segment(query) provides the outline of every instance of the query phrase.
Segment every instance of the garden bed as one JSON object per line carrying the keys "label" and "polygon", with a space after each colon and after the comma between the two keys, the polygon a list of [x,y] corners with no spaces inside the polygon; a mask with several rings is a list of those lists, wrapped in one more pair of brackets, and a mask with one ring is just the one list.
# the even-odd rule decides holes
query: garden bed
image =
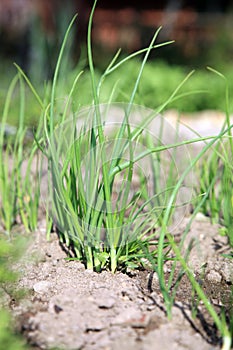
{"label": "garden bed", "polygon": [[[106,271],[98,273],[88,270],[79,262],[66,260],[66,252],[62,248],[55,232],[51,236],[50,242],[45,239],[45,223],[41,221],[39,230],[31,236],[31,242],[24,257],[18,267],[21,275],[17,288],[24,288],[27,292],[27,297],[15,303],[13,299],[8,300],[18,325],[18,329],[22,332],[32,346],[38,349],[127,349],[211,349],[220,347],[220,338],[215,326],[202,304],[198,305],[197,315],[193,319],[191,314],[196,308],[195,299],[190,283],[184,275],[177,292],[171,320],[167,319],[165,308],[156,273],[149,270],[143,270],[139,271],[129,270],[127,274],[119,272],[114,275]],[[231,292],[233,280],[233,262],[223,257],[221,253],[228,253],[229,249],[226,238],[219,236],[219,226],[210,224],[208,219],[201,215],[193,223],[187,239],[195,239],[194,246],[191,252],[189,264],[193,267],[193,272],[218,312],[225,306],[230,308],[232,296]],[[168,261],[164,267],[165,275],[169,276],[170,263]],[[181,226],[174,236],[178,240],[182,231]],[[187,219],[185,219],[182,226],[186,225]]]}

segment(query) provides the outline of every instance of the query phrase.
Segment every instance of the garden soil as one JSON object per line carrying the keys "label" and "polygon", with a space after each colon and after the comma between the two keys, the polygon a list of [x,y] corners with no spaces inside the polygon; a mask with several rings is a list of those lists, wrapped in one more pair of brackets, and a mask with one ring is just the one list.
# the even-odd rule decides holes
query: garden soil
{"label": "garden soil", "polygon": [[[211,318],[206,311],[204,305],[199,302],[186,276],[181,278],[172,310],[172,317],[168,319],[164,302],[160,289],[157,273],[149,269],[129,270],[125,273],[119,272],[115,274],[105,271],[98,273],[86,269],[80,262],[67,260],[67,252],[65,247],[60,244],[56,232],[52,233],[49,240],[46,239],[46,222],[41,218],[38,230],[28,237],[28,247],[20,261],[14,268],[21,273],[15,289],[25,291],[24,298],[16,299],[11,292],[6,293],[4,303],[9,306],[13,315],[17,329],[23,334],[32,349],[95,350],[154,350],[197,349],[208,350],[221,348],[221,339]],[[190,249],[189,264],[196,279],[200,284],[218,313],[224,308],[230,312],[232,307],[233,260],[225,257],[229,250],[226,237],[220,235],[220,226],[211,224],[209,219],[199,213],[192,223],[184,244],[183,250]],[[185,216],[173,232],[175,240],[179,242],[190,218]],[[167,280],[171,272],[171,261],[167,261],[164,266],[164,272]],[[176,277],[179,273],[179,266],[177,266]]]}
{"label": "garden soil", "polygon": [[[125,273],[118,272],[114,275],[107,271],[96,273],[85,269],[84,265],[76,261],[68,261],[66,253],[60,244],[56,234],[52,234],[50,240],[46,240],[44,223],[41,221],[41,228],[34,234],[26,254],[16,268],[21,274],[17,288],[21,288],[27,291],[26,297],[18,301],[8,295],[8,303],[11,308],[19,329],[27,339],[32,348],[39,349],[61,349],[110,350],[127,349],[131,350],[172,349],[200,349],[207,350],[220,348],[220,339],[215,326],[202,304],[195,308],[197,302],[187,278],[183,276],[177,292],[175,303],[170,321],[166,315],[165,308],[156,273],[150,270],[132,271]],[[231,306],[231,289],[233,281],[233,261],[223,257],[222,254],[228,252],[228,247],[226,238],[219,236],[219,225],[211,225],[208,219],[199,215],[193,223],[188,236],[187,245],[194,239],[189,262],[194,274],[218,312],[224,307],[230,310]],[[167,262],[164,267],[165,276],[169,277],[171,263]],[[177,240],[182,232],[182,227],[175,235]],[[191,316],[196,309],[196,318]],[[186,218],[182,224],[186,224]]]}

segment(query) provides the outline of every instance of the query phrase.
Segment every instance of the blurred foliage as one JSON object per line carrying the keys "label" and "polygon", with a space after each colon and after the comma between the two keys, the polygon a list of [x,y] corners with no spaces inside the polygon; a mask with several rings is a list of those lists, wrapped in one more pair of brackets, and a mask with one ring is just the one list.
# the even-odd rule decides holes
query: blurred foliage
{"label": "blurred foliage", "polygon": [[[156,108],[161,104],[165,102],[179,84],[187,75],[191,70],[185,67],[170,65],[162,61],[150,61],[145,67],[136,97],[135,103],[152,108]],[[219,82],[219,79],[206,69],[196,70],[196,72],[185,85],[182,89],[181,93],[188,93],[194,91],[201,91],[197,94],[195,93],[183,98],[179,99],[168,106],[168,108],[175,108],[182,112],[195,112],[208,109],[218,109],[225,110],[225,101],[223,97],[225,89],[224,82]],[[136,60],[132,60],[107,77],[102,87],[101,94],[101,102],[107,102],[116,82],[117,84],[114,95],[113,101],[120,102],[127,102],[132,91],[141,64]],[[78,105],[87,105],[91,102],[90,87],[90,82],[88,74],[83,73],[76,89],[76,95],[74,99],[74,110],[78,108]],[[229,66],[222,71],[228,79],[230,85],[229,90],[232,91],[233,83],[233,68]],[[233,105],[231,99],[230,112],[233,112]],[[70,86],[69,80],[66,86]]]}
{"label": "blurred foliage", "polygon": [[[12,62],[6,61],[2,61],[0,65],[0,123],[1,121],[4,107],[7,93],[11,82],[17,71]],[[25,111],[25,124],[32,126],[38,124],[40,116],[40,108],[35,99],[30,92],[28,88],[27,91]],[[8,123],[11,124],[16,125],[18,124],[20,109],[20,90],[18,86],[14,92],[11,102],[9,113]],[[38,87],[40,91],[44,91],[44,84],[41,82]]]}
{"label": "blurred foliage", "polygon": [[1,309],[0,312],[0,350],[24,350],[28,349],[25,344],[25,341],[22,340],[21,337],[16,334],[12,331],[12,321],[10,316],[8,312],[4,310]]}
{"label": "blurred foliage", "polygon": [[[16,298],[20,297],[20,292],[14,290],[13,284],[17,279],[17,273],[13,272],[12,267],[13,262],[16,262],[19,257],[23,252],[25,248],[25,241],[21,239],[14,239],[11,243],[6,236],[0,236],[0,297],[6,294],[12,298]],[[13,326],[12,320],[8,311],[3,308],[1,300],[0,301],[0,350],[23,350],[27,349],[25,343],[19,335],[14,331]]]}
{"label": "blurred foliage", "polygon": [[[172,65],[160,60],[151,60],[145,67],[136,97],[135,103],[151,108],[156,108],[167,100],[170,95],[192,69],[182,66]],[[197,69],[195,73],[182,89],[183,94],[199,90],[202,92],[193,94],[178,100],[169,105],[168,108],[175,108],[182,112],[195,112],[208,109],[217,109],[224,110],[225,106],[224,93],[224,82],[219,82],[219,79],[203,67],[203,69]],[[57,95],[60,100],[61,109],[70,89],[75,76],[83,69],[84,71],[76,87],[71,111],[75,112],[81,107],[92,103],[90,75],[83,59],[75,69],[67,69],[64,64],[57,88]],[[101,94],[101,102],[107,102],[116,83],[113,100],[115,102],[127,102],[132,91],[140,66],[139,60],[131,60],[106,78],[102,87]],[[37,125],[41,116],[40,107],[28,88],[26,103],[25,120],[29,126]],[[8,122],[12,124],[17,124],[19,112],[19,103],[20,99],[19,92],[16,91],[12,100],[9,115]],[[0,115],[2,113],[9,81],[6,75],[1,72],[2,77],[0,92]],[[224,67],[212,67],[221,71],[227,78],[229,82],[229,90],[233,92],[233,69],[231,65],[227,65]],[[35,85],[41,96],[44,96],[45,90],[49,91],[50,84],[39,83]],[[233,113],[233,100],[230,95],[230,112]],[[102,68],[97,71],[97,78],[101,76]],[[9,77],[13,76],[14,68],[9,71]]]}

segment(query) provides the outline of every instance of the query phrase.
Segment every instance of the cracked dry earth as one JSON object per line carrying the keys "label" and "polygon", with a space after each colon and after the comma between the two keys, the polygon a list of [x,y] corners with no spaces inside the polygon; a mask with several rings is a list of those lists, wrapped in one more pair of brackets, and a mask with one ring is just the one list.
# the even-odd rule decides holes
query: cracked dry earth
{"label": "cracked dry earth", "polygon": [[[43,222],[41,227],[33,238],[22,261],[16,267],[21,273],[21,277],[17,287],[27,290],[26,297],[15,303],[11,300],[6,300],[11,306],[19,330],[24,334],[32,348],[38,349],[95,350],[119,350],[127,349],[131,350],[172,349],[198,349],[207,350],[220,348],[220,340],[215,327],[205,310],[203,305],[199,305],[196,318],[192,318],[191,312],[192,298],[192,291],[187,279],[183,276],[172,312],[172,319],[168,320],[165,313],[165,308],[158,283],[157,275],[151,271],[130,271],[128,275],[119,272],[114,275],[106,271],[99,274],[85,269],[83,265],[76,261],[65,260],[66,254],[59,244],[56,234],[52,233],[50,241],[46,241]],[[219,226],[210,224],[206,218],[199,215],[192,225],[187,238],[186,247],[195,236],[195,241],[190,256],[190,265],[212,303],[216,306],[216,310],[220,311],[222,306],[231,309],[231,288],[233,281],[233,262],[220,254],[227,249],[226,238],[219,236]],[[170,267],[169,262],[164,267],[166,276],[169,276]],[[176,235],[178,240],[182,230],[181,225]],[[188,219],[186,217],[181,224],[185,227]]]}

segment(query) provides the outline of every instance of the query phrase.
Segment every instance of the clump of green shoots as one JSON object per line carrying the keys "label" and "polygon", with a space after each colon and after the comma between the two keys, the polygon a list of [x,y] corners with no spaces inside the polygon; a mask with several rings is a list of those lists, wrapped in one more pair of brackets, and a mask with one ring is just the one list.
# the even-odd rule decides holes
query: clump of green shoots
{"label": "clump of green shoots", "polygon": [[[75,253],[75,257],[85,263],[88,268],[98,271],[104,268],[109,268],[114,273],[118,268],[135,267],[146,262],[148,253],[156,260],[157,251],[156,247],[158,223],[162,221],[161,214],[166,207],[166,203],[169,199],[169,193],[174,184],[170,183],[169,188],[160,193],[148,194],[145,184],[146,180],[144,176],[140,177],[139,190],[132,195],[131,190],[136,166],[140,160],[151,157],[153,166],[154,159],[152,155],[182,145],[181,141],[170,146],[161,144],[156,145],[147,141],[144,132],[149,124],[173,99],[177,98],[177,93],[188,77],[178,87],[167,101],[155,111],[150,111],[137,127],[131,127],[130,118],[133,113],[133,103],[141,78],[144,66],[152,49],[169,43],[154,45],[160,28],[155,34],[149,47],[117,62],[120,53],[118,51],[98,82],[96,81],[91,44],[91,29],[95,5],[91,12],[88,30],[88,57],[93,97],[93,104],[86,112],[86,120],[79,131],[77,127],[82,113],[70,117],[68,113],[70,103],[81,73],[77,75],[66,102],[64,110],[59,121],[56,116],[56,91],[59,71],[66,41],[74,19],[68,29],[60,53],[55,71],[51,94],[51,99],[44,116],[45,137],[47,148],[41,147],[48,159],[51,188],[50,198],[51,214],[59,233],[60,239]],[[123,119],[112,138],[106,133],[105,114],[107,115],[112,101],[112,94],[103,112],[100,102],[101,87],[106,77],[134,56],[145,53],[129,103],[123,106]],[[147,146],[139,152],[135,152],[135,146],[139,144]],[[154,183],[158,180],[155,167],[152,167]],[[158,205],[158,197],[166,197],[166,201]],[[162,258],[166,258],[167,250]],[[164,241],[163,248],[167,245]],[[149,247],[154,246],[154,251]]]}
{"label": "clump of green shoots", "polygon": [[224,227],[224,233],[228,236],[231,247],[233,247],[233,167],[233,140],[232,131],[233,125],[231,125],[229,110],[229,92],[227,79],[220,73],[210,68],[210,70],[225,80],[226,86],[225,98],[226,112],[226,117],[222,127],[222,131],[226,129],[227,131],[223,137],[219,139],[216,143],[210,150],[207,157],[200,161],[200,166],[199,187],[198,190],[202,193],[209,193],[201,208],[204,214],[209,216],[212,222],[219,223]]}
{"label": "clump of green shoots", "polygon": [[[212,138],[212,139],[203,149],[190,163],[190,164],[180,177],[170,196],[170,200],[164,213],[163,219],[163,223],[159,239],[157,263],[154,266],[154,270],[157,272],[159,279],[161,291],[163,295],[167,311],[169,317],[171,317],[171,309],[174,303],[177,289],[183,274],[186,274],[190,281],[193,289],[197,296],[202,302],[213,319],[223,339],[223,345],[222,350],[229,350],[231,347],[232,335],[226,321],[224,313],[219,316],[215,310],[214,306],[210,302],[208,298],[205,294],[200,285],[196,280],[192,270],[188,265],[188,261],[190,246],[185,254],[181,253],[184,240],[189,230],[190,226],[196,215],[201,209],[205,202],[208,198],[211,190],[210,186],[200,198],[191,217],[184,233],[184,236],[178,245],[174,240],[174,238],[168,230],[168,226],[170,214],[174,202],[180,187],[184,179],[192,169],[194,169],[199,160],[203,158],[206,152],[210,150],[216,144],[222,140],[226,134],[228,134],[233,126],[230,126],[225,129],[217,136]],[[168,281],[166,281],[163,267],[164,263],[163,246],[165,239],[167,239],[171,248],[175,255],[174,261]],[[175,273],[178,263],[181,267],[177,278],[175,278]],[[201,139],[205,142],[205,137]],[[228,216],[230,213],[228,207]]]}
{"label": "clump of green shoots", "polygon": [[[153,266],[158,275],[161,289],[167,310],[168,316],[171,317],[171,309],[174,303],[177,289],[183,274],[186,274],[189,279],[198,299],[202,301],[215,323],[223,339],[222,350],[228,350],[231,348],[232,338],[232,320],[230,320],[230,326],[227,325],[225,313],[218,315],[213,305],[212,305],[199,284],[196,280],[194,275],[188,264],[189,253],[191,248],[188,248],[186,254],[181,253],[183,246],[184,240],[197,213],[208,208],[208,215],[212,216],[216,219],[221,220],[226,228],[230,243],[232,246],[232,160],[232,131],[233,125],[231,125],[228,110],[228,89],[226,89],[226,120],[219,135],[210,137],[202,151],[193,159],[180,177],[170,196],[170,199],[164,213],[158,248],[157,264]],[[168,229],[168,225],[171,212],[173,205],[180,187],[185,178],[196,166],[201,161],[202,167],[200,181],[200,188],[198,188],[198,194],[196,206],[183,235],[181,242],[177,244]],[[175,255],[174,261],[168,281],[166,281],[163,268],[164,263],[163,246],[166,238],[171,248]],[[175,278],[175,273],[178,263],[181,267],[177,278]],[[205,137],[201,138],[197,133],[197,141],[207,141]],[[204,161],[206,154],[208,154],[208,158]],[[218,72],[214,71],[222,77]]]}
{"label": "clump of green shoots", "polygon": [[[25,89],[23,80],[21,76],[17,74],[10,85],[6,98],[0,129],[0,222],[5,232],[9,234],[16,221],[22,223],[27,231],[36,229],[37,223],[39,200],[40,178],[39,174],[40,166],[39,160],[36,153],[37,147],[35,143],[30,148],[25,145],[28,135],[24,120],[25,116]],[[13,94],[18,87],[20,94],[20,102],[18,114],[19,115],[18,126],[14,128],[11,126],[12,135],[6,135],[6,132],[9,128],[7,121]],[[31,170],[33,161],[36,162],[34,179],[32,177]]]}

